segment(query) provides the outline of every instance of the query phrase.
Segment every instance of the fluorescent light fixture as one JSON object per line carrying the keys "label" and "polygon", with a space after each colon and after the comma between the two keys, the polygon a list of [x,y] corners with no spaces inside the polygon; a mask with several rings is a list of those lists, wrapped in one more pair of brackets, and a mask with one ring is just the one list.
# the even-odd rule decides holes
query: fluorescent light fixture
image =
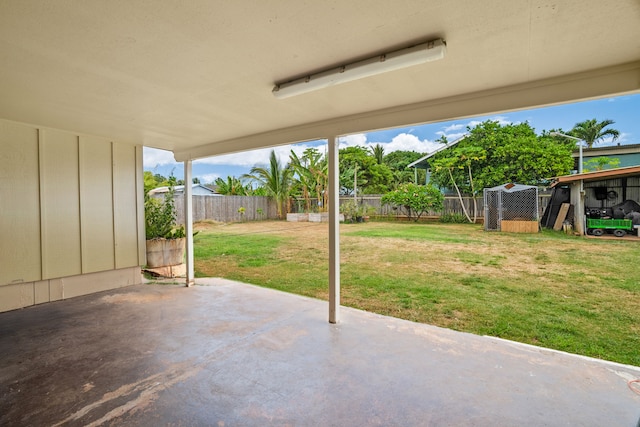
{"label": "fluorescent light fixture", "polygon": [[291,81],[276,84],[272,91],[273,95],[278,99],[282,99],[329,87],[334,85],[372,76],[444,58],[446,51],[446,43],[441,38],[428,42],[384,54],[321,72]]}

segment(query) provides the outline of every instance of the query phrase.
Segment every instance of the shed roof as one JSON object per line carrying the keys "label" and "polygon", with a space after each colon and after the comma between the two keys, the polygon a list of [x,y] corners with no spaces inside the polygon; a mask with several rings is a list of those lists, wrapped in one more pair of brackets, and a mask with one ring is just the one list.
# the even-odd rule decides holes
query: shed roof
{"label": "shed roof", "polygon": [[557,177],[552,184],[551,187],[553,187],[560,184],[576,182],[582,180],[586,182],[612,178],[619,178],[640,175],[640,166],[631,166],[629,167],[603,170],[563,176]]}

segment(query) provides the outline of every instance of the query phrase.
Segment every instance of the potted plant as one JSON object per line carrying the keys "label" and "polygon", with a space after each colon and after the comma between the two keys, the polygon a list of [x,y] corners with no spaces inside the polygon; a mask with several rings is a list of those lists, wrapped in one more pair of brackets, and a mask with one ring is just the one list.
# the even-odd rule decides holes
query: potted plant
{"label": "potted plant", "polygon": [[165,194],[163,200],[147,196],[145,196],[145,215],[146,237],[147,266],[151,268],[161,267],[182,264],[184,259],[185,243],[185,231],[184,226],[177,226],[176,221],[176,214],[174,200],[174,189],[172,185]]}

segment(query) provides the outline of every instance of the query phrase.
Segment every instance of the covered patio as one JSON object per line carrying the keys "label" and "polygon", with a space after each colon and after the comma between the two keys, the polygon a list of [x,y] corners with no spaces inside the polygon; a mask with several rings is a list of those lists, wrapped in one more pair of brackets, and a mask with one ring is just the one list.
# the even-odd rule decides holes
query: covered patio
{"label": "covered patio", "polygon": [[[328,303],[235,283],[200,279],[195,287],[141,286],[140,268],[145,264],[143,146],[169,150],[185,167],[185,183],[192,181],[192,161],[206,157],[318,139],[328,140],[329,191],[339,194],[338,148],[343,135],[640,92],[640,6],[636,0],[568,0],[554,4],[543,0],[442,0],[307,2],[297,0],[213,2],[208,0],[181,2],[91,2],[6,0],[0,4],[0,244],[0,425],[637,425],[640,397],[627,388],[627,380],[639,376],[636,369],[346,309],[340,310],[340,248],[337,198],[330,197]],[[333,78],[364,62],[353,79],[282,97],[288,84]],[[438,47],[438,57],[405,62],[401,67],[389,66],[399,51],[413,53],[422,46]],[[187,242],[187,285],[194,285],[193,241]],[[185,203],[186,234],[191,237],[191,206]],[[385,71],[368,74],[372,63]],[[186,185],[186,200],[191,201],[191,186]]]}
{"label": "covered patio", "polygon": [[96,425],[325,426],[561,426],[636,426],[640,412],[640,397],[628,388],[627,381],[640,376],[640,369],[500,340],[463,333],[345,308],[340,325],[326,325],[326,302],[221,279],[199,279],[193,288],[168,285],[139,285],[0,314],[0,346],[3,350],[3,362],[0,368],[0,425]]}

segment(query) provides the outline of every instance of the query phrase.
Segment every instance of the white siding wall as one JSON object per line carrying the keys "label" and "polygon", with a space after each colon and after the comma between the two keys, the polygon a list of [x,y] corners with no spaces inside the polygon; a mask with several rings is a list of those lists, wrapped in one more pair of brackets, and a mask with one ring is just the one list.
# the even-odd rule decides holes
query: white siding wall
{"label": "white siding wall", "polygon": [[71,297],[140,282],[139,266],[144,264],[143,195],[140,183],[142,174],[142,147],[88,136],[0,120],[0,311]]}

